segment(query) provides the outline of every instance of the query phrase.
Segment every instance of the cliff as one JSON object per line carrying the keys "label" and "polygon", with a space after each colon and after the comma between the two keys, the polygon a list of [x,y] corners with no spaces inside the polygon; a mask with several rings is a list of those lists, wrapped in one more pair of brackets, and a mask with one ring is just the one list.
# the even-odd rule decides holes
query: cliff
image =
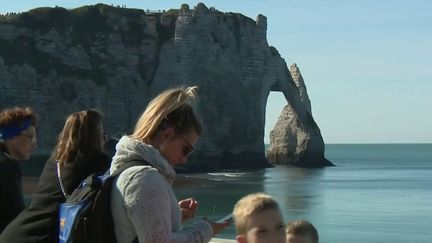
{"label": "cliff", "polygon": [[[301,91],[276,49],[268,45],[266,38],[267,18],[261,15],[254,20],[237,13],[222,13],[201,3],[192,10],[185,4],[180,9],[158,12],[121,8],[100,4],[69,10],[61,8],[40,8],[16,15],[0,17],[0,108],[18,105],[30,105],[39,113],[41,122],[38,128],[38,153],[49,153],[64,122],[64,118],[70,113],[81,109],[98,108],[105,113],[105,126],[108,133],[117,135],[131,132],[137,118],[151,98],[164,89],[178,85],[199,85],[200,100],[197,108],[204,123],[204,131],[197,145],[197,150],[191,157],[187,169],[198,170],[216,170],[226,168],[250,169],[268,167],[269,163],[265,157],[263,140],[266,102],[270,91],[279,91],[284,94],[296,121],[294,128],[300,128],[321,142],[304,147],[308,160],[318,164],[325,160],[322,138],[311,114],[309,99]],[[294,161],[301,166],[302,154]],[[270,148],[277,146],[274,139]],[[290,143],[294,148],[299,145]]]}
{"label": "cliff", "polygon": [[319,128],[313,119],[311,111],[311,106],[304,81],[300,71],[296,64],[290,66],[290,72],[299,94],[299,101],[304,109],[305,117],[300,115],[290,102],[284,107],[274,128],[270,134],[270,145],[267,152],[267,158],[275,164],[290,164],[301,167],[315,167],[334,166],[331,162],[324,158],[324,143]]}

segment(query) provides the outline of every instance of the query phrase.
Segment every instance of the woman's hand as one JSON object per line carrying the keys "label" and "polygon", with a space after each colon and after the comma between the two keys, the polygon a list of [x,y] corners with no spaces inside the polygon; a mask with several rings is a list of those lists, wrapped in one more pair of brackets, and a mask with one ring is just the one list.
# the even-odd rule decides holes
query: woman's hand
{"label": "woman's hand", "polygon": [[181,210],[182,216],[182,222],[186,221],[187,220],[192,219],[195,215],[196,210],[198,206],[198,201],[193,198],[187,198],[189,199],[180,200],[179,202],[179,206]]}

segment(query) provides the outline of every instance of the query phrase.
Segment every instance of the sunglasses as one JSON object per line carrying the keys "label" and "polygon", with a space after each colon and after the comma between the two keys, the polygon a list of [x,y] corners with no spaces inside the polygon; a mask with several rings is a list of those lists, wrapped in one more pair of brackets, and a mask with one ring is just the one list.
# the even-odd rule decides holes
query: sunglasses
{"label": "sunglasses", "polygon": [[183,150],[182,151],[184,157],[188,157],[194,150],[194,148],[190,143],[190,142],[185,139],[182,135],[178,135],[184,142],[186,145],[187,146],[183,146]]}

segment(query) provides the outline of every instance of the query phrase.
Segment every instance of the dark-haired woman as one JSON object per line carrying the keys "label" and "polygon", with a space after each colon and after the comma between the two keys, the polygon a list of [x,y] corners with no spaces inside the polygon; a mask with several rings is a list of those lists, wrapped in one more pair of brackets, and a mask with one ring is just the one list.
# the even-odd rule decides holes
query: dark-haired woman
{"label": "dark-haired woman", "polygon": [[67,119],[63,129],[59,136],[57,144],[50,159],[46,163],[30,206],[26,209],[13,221],[8,226],[0,236],[0,243],[12,242],[16,243],[33,242],[58,242],[58,230],[59,226],[58,217],[58,206],[65,201],[65,196],[62,191],[57,174],[57,169],[59,169],[62,183],[67,194],[72,193],[82,180],[92,173],[105,171],[109,168],[110,158],[103,151],[103,142],[104,144],[102,118],[101,113],[95,110],[87,110],[71,114]]}

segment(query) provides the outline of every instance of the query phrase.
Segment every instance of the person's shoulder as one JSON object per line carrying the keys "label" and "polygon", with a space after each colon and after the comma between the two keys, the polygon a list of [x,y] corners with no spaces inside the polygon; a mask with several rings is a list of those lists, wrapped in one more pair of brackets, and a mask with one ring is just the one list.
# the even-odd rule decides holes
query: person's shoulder
{"label": "person's shoulder", "polygon": [[90,150],[92,151],[88,151],[82,154],[80,159],[83,160],[89,160],[102,161],[106,161],[111,159],[109,155],[103,152],[95,150]]}
{"label": "person's shoulder", "polygon": [[16,175],[17,174],[19,170],[17,162],[11,159],[5,155],[4,154],[2,151],[0,154],[0,180],[6,179],[7,181],[12,175],[12,177]]}
{"label": "person's shoulder", "polygon": [[144,182],[146,185],[157,184],[161,183],[163,180],[163,178],[157,170],[149,165],[137,165],[126,169],[120,174],[118,180],[119,180],[121,184],[132,186],[136,185],[142,185]]}
{"label": "person's shoulder", "polygon": [[71,165],[73,167],[77,166],[82,167],[82,166],[87,167],[87,166],[96,167],[97,169],[98,170],[103,169],[105,170],[109,168],[109,165],[111,161],[111,158],[106,154],[102,152],[96,151],[87,151],[86,153],[82,153]]}
{"label": "person's shoulder", "polygon": [[0,166],[3,168],[7,168],[11,167],[10,168],[14,167],[14,163],[13,163],[14,161],[12,160],[2,152],[0,152]]}
{"label": "person's shoulder", "polygon": [[104,161],[111,160],[112,157],[106,153],[104,152],[96,152],[95,155],[99,160]]}
{"label": "person's shoulder", "polygon": [[154,168],[150,165],[135,165],[124,170],[121,174],[122,175],[124,175],[128,177],[132,177],[148,179],[155,178],[161,178],[161,176],[158,171],[158,170]]}
{"label": "person's shoulder", "polygon": [[98,163],[97,168],[97,170],[101,170],[105,171],[109,169],[112,159],[112,157],[107,154],[103,152],[95,152],[94,159]]}

